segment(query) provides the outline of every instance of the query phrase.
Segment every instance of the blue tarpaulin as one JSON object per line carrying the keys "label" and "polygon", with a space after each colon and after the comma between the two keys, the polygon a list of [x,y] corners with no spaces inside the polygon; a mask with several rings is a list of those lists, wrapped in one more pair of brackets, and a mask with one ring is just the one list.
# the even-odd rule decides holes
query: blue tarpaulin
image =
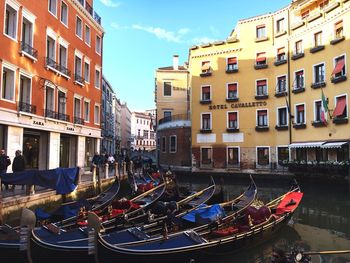
{"label": "blue tarpaulin", "polygon": [[182,217],[184,219],[190,222],[202,224],[206,224],[214,221],[219,218],[225,217],[225,213],[223,209],[220,205],[216,204],[212,206],[208,207],[206,205],[202,204],[198,209],[194,210]]}
{"label": "blue tarpaulin", "polygon": [[75,190],[77,186],[76,183],[79,170],[77,166],[74,168],[60,168],[49,170],[31,170],[20,172],[12,173],[8,173],[0,175],[3,183],[6,183],[12,185],[35,185],[56,190],[56,194],[67,194]]}

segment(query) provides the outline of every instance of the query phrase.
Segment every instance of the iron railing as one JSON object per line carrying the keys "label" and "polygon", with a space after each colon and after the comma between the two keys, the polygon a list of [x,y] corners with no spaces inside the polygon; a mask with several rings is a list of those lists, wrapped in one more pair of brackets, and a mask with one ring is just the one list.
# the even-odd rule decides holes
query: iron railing
{"label": "iron railing", "polygon": [[45,117],[51,118],[54,119],[58,118],[57,117],[58,112],[57,114],[57,112],[49,109],[45,109],[44,112],[45,113]]}
{"label": "iron railing", "polygon": [[101,17],[94,11],[92,6],[86,1],[82,0],[78,0],[78,1],[86,10],[93,18],[97,23],[101,25]]}
{"label": "iron railing", "polygon": [[22,101],[19,101],[18,104],[18,110],[24,112],[35,114],[36,114],[36,106]]}
{"label": "iron railing", "polygon": [[70,116],[66,114],[62,113],[57,113],[57,119],[60,120],[68,122],[70,121]]}
{"label": "iron railing", "polygon": [[84,123],[84,119],[79,117],[74,116],[74,122],[75,124],[79,124],[83,125]]}
{"label": "iron railing", "polygon": [[74,74],[74,79],[75,81],[80,83],[83,84],[84,83],[84,79],[81,75],[77,74]]}
{"label": "iron railing", "polygon": [[21,51],[22,51],[28,54],[36,59],[37,59],[38,55],[38,50],[33,48],[32,46],[27,43],[26,43],[23,41],[20,42],[21,46]]}
{"label": "iron railing", "polygon": [[69,77],[70,77],[71,73],[71,71],[64,66],[60,64],[59,67],[59,71],[63,74]]}

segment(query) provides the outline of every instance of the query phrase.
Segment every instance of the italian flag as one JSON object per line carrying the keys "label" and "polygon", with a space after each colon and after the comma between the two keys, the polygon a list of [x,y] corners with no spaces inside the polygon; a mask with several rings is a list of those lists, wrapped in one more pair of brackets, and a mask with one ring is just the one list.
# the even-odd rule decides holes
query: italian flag
{"label": "italian flag", "polygon": [[321,119],[324,124],[327,125],[327,119],[328,105],[327,101],[322,90],[321,89],[322,95],[321,112]]}

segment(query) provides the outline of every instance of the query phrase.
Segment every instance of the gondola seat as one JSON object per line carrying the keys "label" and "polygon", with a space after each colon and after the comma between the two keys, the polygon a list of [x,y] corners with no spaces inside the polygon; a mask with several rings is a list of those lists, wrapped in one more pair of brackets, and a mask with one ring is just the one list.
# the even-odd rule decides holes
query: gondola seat
{"label": "gondola seat", "polygon": [[235,227],[232,226],[230,227],[218,230],[213,231],[212,234],[215,237],[224,237],[226,236],[235,234],[239,232],[239,229]]}

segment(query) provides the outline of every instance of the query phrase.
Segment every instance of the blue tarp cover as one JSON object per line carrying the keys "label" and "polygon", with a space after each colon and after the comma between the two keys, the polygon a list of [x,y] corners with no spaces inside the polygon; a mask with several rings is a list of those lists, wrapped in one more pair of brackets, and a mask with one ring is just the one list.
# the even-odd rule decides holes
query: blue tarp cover
{"label": "blue tarp cover", "polygon": [[75,190],[77,186],[76,184],[78,173],[78,167],[73,168],[60,168],[49,170],[31,170],[20,172],[12,173],[8,173],[0,175],[3,183],[6,183],[12,185],[36,185],[56,190],[56,194],[67,194]]}
{"label": "blue tarp cover", "polygon": [[195,223],[206,224],[214,221],[219,218],[221,218],[225,216],[225,212],[224,211],[220,205],[216,204],[210,207],[206,207],[206,204],[201,204],[198,209],[194,210],[182,217],[185,220]]}

